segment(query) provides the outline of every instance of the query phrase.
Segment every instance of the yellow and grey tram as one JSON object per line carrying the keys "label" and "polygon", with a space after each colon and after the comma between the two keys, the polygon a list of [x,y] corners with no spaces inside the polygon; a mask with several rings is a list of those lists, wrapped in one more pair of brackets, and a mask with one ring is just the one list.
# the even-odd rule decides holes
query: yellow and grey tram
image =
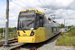
{"label": "yellow and grey tram", "polygon": [[20,11],[18,18],[18,23],[17,30],[18,42],[23,43],[39,43],[45,41],[59,33],[59,31],[58,27],[60,26],[57,22],[53,21],[53,19],[52,18],[48,18],[44,13],[39,10],[35,9],[27,9],[29,10],[24,10]]}

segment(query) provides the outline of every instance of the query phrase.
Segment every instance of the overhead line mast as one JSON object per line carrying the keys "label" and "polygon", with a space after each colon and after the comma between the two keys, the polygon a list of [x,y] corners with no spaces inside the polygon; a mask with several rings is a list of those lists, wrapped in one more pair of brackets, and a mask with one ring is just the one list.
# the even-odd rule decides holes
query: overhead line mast
{"label": "overhead line mast", "polygon": [[8,26],[9,22],[9,0],[6,0],[6,23],[5,34],[5,43],[4,47],[8,47],[9,46],[8,41],[8,28],[9,24]]}

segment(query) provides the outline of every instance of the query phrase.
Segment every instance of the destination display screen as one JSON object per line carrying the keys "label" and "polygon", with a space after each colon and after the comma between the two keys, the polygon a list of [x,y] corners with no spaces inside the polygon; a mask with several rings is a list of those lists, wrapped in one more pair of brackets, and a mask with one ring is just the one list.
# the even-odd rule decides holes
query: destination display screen
{"label": "destination display screen", "polygon": [[34,15],[34,11],[29,11],[27,12],[22,12],[21,11],[20,16],[30,15]]}

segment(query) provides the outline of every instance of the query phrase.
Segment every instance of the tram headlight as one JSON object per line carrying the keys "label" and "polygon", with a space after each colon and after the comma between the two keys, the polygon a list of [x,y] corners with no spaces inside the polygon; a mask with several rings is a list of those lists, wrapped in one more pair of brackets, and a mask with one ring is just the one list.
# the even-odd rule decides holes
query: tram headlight
{"label": "tram headlight", "polygon": [[20,33],[18,31],[18,36],[20,36]]}
{"label": "tram headlight", "polygon": [[33,30],[35,28],[30,28],[30,30]]}
{"label": "tram headlight", "polygon": [[30,35],[31,36],[35,35],[34,34],[33,30]]}

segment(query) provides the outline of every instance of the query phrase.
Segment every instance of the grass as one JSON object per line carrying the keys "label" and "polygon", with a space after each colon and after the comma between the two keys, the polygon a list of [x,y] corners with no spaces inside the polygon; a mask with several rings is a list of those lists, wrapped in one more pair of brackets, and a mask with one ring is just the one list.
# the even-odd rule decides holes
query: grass
{"label": "grass", "polygon": [[68,31],[68,34],[62,33],[61,32],[61,37],[57,39],[56,45],[61,46],[74,46],[75,48],[75,29],[70,29],[72,30]]}
{"label": "grass", "polygon": [[[17,36],[15,35],[11,35],[13,36],[8,36],[8,39],[17,38]],[[5,39],[5,37],[1,37],[0,40]]]}

